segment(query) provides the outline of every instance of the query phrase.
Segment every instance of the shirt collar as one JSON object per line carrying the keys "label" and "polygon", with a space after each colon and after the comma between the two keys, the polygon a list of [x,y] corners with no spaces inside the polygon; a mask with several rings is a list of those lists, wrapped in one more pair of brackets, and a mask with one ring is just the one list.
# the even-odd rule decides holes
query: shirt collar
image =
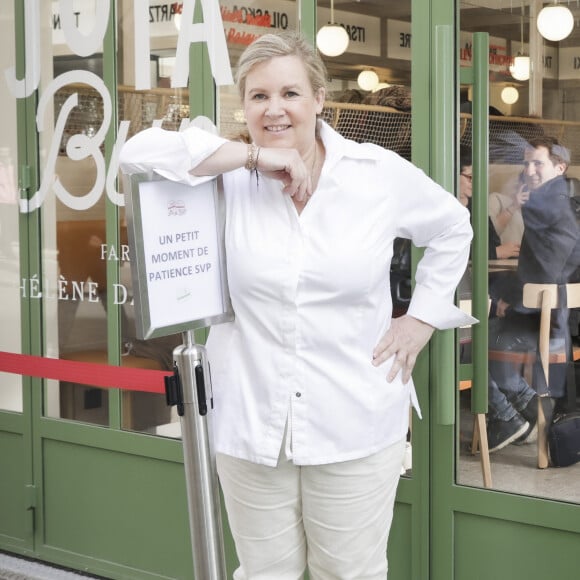
{"label": "shirt collar", "polygon": [[326,160],[329,162],[334,162],[339,160],[343,157],[362,160],[378,160],[380,155],[379,149],[372,146],[364,146],[354,141],[345,138],[324,121],[319,119],[317,123],[317,131],[325,147],[326,153]]}

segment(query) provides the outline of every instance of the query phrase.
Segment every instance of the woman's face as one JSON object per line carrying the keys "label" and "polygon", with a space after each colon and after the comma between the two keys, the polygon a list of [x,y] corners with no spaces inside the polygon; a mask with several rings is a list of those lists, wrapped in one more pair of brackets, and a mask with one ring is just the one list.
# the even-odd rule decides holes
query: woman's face
{"label": "woman's face", "polygon": [[460,200],[463,205],[466,206],[468,205],[468,201],[472,196],[472,165],[463,167],[460,173]]}
{"label": "woman's face", "polygon": [[325,95],[324,88],[314,93],[305,68],[298,56],[283,56],[270,59],[253,67],[246,77],[244,100],[244,108],[249,134],[257,145],[265,147],[273,147],[296,148],[303,156],[312,146],[315,139],[316,115],[321,113]]}

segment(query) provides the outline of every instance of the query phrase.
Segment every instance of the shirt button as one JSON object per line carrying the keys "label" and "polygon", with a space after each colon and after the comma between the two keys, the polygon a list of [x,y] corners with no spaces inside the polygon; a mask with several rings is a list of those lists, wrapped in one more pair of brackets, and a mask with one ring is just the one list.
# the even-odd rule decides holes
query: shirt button
{"label": "shirt button", "polygon": [[296,392],[295,395],[298,399],[299,398],[301,397],[301,392]]}

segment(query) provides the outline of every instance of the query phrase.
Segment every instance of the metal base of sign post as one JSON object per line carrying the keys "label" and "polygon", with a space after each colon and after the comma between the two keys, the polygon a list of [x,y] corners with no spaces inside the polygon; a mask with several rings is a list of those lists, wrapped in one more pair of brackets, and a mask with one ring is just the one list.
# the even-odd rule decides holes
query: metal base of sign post
{"label": "metal base of sign post", "polygon": [[187,331],[184,335],[185,344],[176,347],[173,352],[175,364],[174,375],[166,378],[167,404],[176,405],[181,419],[182,436],[189,515],[189,519],[192,542],[194,573],[196,580],[226,580],[225,552],[224,548],[219,489],[214,454],[210,437],[211,427],[211,410],[213,406],[210,371],[204,346],[194,344],[192,331]]}

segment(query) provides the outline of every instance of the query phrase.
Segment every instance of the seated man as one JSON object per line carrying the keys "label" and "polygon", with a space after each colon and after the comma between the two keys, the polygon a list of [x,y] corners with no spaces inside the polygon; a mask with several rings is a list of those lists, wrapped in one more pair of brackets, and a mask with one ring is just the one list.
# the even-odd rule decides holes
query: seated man
{"label": "seated man", "polygon": [[[489,324],[489,350],[536,350],[539,325],[539,311],[522,307],[522,294],[524,283],[566,284],[580,264],[580,238],[578,226],[571,207],[567,183],[564,176],[570,162],[570,153],[553,138],[541,137],[530,142],[524,153],[524,170],[525,182],[522,187],[524,231],[516,275],[505,279],[497,290],[500,297]],[[489,452],[498,450],[515,441],[532,440],[537,414],[536,392],[525,382],[520,369],[509,363],[490,360],[489,403]],[[540,361],[536,358],[534,382],[539,394],[559,399],[565,395],[565,365],[550,365],[550,384],[549,393],[544,379]],[[551,350],[570,352],[570,337],[568,329],[568,310],[564,308],[552,312]]]}

